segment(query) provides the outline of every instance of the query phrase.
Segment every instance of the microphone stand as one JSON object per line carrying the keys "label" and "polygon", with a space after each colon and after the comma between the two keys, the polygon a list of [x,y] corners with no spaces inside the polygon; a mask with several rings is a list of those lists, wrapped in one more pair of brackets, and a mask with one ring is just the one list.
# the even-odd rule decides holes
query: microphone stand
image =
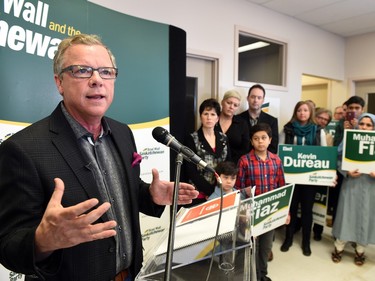
{"label": "microphone stand", "polygon": [[175,234],[176,220],[177,209],[178,201],[179,185],[181,170],[181,166],[183,161],[183,157],[182,153],[178,153],[176,157],[176,166],[175,175],[174,190],[172,203],[172,207],[170,223],[168,242],[167,255],[166,261],[164,281],[170,281],[171,279],[171,275],[173,256],[173,251]]}

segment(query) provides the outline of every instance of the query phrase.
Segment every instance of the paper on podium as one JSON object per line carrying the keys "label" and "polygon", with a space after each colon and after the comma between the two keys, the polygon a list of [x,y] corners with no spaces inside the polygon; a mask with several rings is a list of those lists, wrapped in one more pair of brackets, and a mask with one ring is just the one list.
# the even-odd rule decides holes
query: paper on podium
{"label": "paper on podium", "polygon": [[[214,246],[220,211],[220,198],[214,199],[194,207],[190,208],[181,208],[176,217],[176,223],[174,239],[172,270],[202,261],[211,257],[213,250],[216,257],[226,253],[234,258],[236,251],[250,246],[250,241],[241,240],[237,246],[237,226],[239,226],[241,233],[241,224],[239,224],[240,196],[240,192],[236,191],[223,196],[223,206],[218,237]],[[158,241],[151,250],[152,255],[147,255],[143,267],[135,280],[163,280],[162,275],[164,274],[169,240],[168,233],[168,229],[166,229]]]}
{"label": "paper on podium", "polygon": [[[216,232],[220,207],[220,197],[191,208],[181,208],[177,216],[174,246],[174,250],[193,245],[214,237]],[[219,231],[219,235],[222,235],[226,233],[231,233],[235,228],[236,220],[240,198],[240,192],[236,191],[223,196],[223,209]],[[155,252],[155,255],[160,255],[166,253],[168,242],[165,238]]]}

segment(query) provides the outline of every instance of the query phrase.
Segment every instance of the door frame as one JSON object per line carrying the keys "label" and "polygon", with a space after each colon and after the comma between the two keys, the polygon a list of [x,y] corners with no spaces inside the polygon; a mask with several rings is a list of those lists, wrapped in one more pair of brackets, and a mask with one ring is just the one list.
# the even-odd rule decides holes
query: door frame
{"label": "door frame", "polygon": [[[189,61],[188,58],[192,58],[200,60],[205,62],[209,62],[211,65],[211,81],[209,82],[211,87],[211,98],[216,98],[219,102],[219,68],[220,56],[215,54],[197,50],[187,50],[187,61],[186,63],[188,68]],[[199,104],[203,98],[200,95],[199,91],[197,91],[197,96],[195,96],[196,104],[195,106],[198,112]],[[200,125],[200,120],[199,120],[197,112],[195,112],[195,128],[198,129]],[[198,73],[195,77],[204,81],[205,77],[200,77]],[[191,73],[186,73],[187,77],[191,77]]]}

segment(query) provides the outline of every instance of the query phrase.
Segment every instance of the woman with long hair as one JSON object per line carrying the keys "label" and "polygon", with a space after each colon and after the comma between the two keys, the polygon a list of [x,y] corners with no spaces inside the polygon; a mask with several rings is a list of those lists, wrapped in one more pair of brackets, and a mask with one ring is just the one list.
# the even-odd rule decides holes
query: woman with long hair
{"label": "woman with long hair", "polygon": [[[298,220],[297,216],[299,205],[301,209],[302,246],[302,251],[305,256],[311,256],[310,240],[313,217],[312,211],[314,203],[316,191],[315,187],[311,185],[300,184],[296,184],[294,190],[290,208],[290,215],[291,217],[290,224],[286,226],[285,239],[281,247],[281,251],[285,252],[288,251],[293,242],[293,236],[296,229]],[[326,146],[326,137],[324,131],[314,123],[314,109],[310,103],[306,101],[300,101],[295,106],[291,120],[284,126],[285,140],[285,144],[302,145],[321,145]]]}

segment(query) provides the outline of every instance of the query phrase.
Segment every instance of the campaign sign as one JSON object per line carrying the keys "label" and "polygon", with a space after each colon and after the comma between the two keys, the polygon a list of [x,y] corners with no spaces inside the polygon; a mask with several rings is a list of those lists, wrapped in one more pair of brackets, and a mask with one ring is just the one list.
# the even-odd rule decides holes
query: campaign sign
{"label": "campaign sign", "polygon": [[292,196],[294,189],[294,184],[290,184],[265,193],[264,193],[254,197],[253,220],[253,228],[252,235],[257,236],[274,229],[285,224],[289,212],[289,208]]}
{"label": "campaign sign", "polygon": [[321,225],[324,226],[326,222],[326,217],[328,201],[328,187],[326,186],[317,186],[316,188],[316,192],[315,199],[313,207],[313,222]]}
{"label": "campaign sign", "polygon": [[279,145],[279,156],[282,160],[286,182],[291,183],[300,184],[317,185],[332,186],[336,179],[337,153],[337,147],[308,146],[296,145]]}
{"label": "campaign sign", "polygon": [[350,171],[358,169],[362,173],[369,173],[375,170],[375,131],[356,130],[348,129],[344,131],[343,147],[342,166],[342,170]]}
{"label": "campaign sign", "polygon": [[339,121],[340,120],[333,120],[326,126],[325,130],[326,132],[332,135],[333,138],[335,136],[336,126],[338,125]]}
{"label": "campaign sign", "polygon": [[[178,213],[178,217],[176,225],[178,226],[182,224],[190,222],[194,220],[201,219],[209,215],[216,213],[220,211],[220,204],[221,198],[220,197],[213,199],[193,207],[186,209],[182,207]],[[234,191],[223,196],[222,209],[223,210],[228,208],[232,208],[239,205],[240,196],[238,191]]]}

